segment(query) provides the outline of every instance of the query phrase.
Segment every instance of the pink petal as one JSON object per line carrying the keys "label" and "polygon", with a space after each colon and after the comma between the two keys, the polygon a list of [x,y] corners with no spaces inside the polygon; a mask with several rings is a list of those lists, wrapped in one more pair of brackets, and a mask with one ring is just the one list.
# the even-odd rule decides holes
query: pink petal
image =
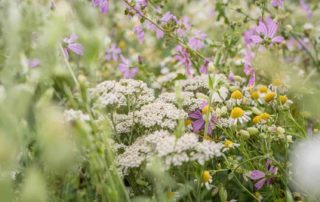
{"label": "pink petal", "polygon": [[252,172],[251,170],[250,177],[249,175],[250,179],[255,180],[257,180],[265,177],[265,173],[259,170],[253,170]]}
{"label": "pink petal", "polygon": [[192,122],[193,131],[196,132],[200,131],[205,125],[205,121],[201,118],[202,119],[199,119],[195,121]]}
{"label": "pink petal", "polygon": [[266,179],[264,178],[260,180],[255,184],[255,187],[257,190],[261,189],[264,185],[266,181]]}
{"label": "pink petal", "polygon": [[201,119],[202,117],[202,112],[201,114],[200,110],[197,110],[189,114],[189,117],[193,119]]}
{"label": "pink petal", "polygon": [[68,45],[68,49],[69,49],[75,53],[75,54],[79,55],[83,55],[84,49],[83,51],[83,46],[81,44],[77,43],[73,43]]}
{"label": "pink petal", "polygon": [[271,38],[273,38],[276,32],[277,32],[278,26],[271,18],[268,18],[267,20],[268,32],[268,36]]}
{"label": "pink petal", "polygon": [[284,41],[284,38],[281,36],[277,36],[273,38],[272,41],[274,43],[280,43]]}
{"label": "pink petal", "polygon": [[259,21],[259,24],[257,28],[256,27],[256,31],[260,34],[264,34],[262,35],[266,36],[268,35],[268,31],[267,27],[263,21]]}
{"label": "pink petal", "polygon": [[262,38],[260,36],[256,35],[253,35],[250,37],[253,42],[258,44],[259,43],[263,42],[262,41]]}

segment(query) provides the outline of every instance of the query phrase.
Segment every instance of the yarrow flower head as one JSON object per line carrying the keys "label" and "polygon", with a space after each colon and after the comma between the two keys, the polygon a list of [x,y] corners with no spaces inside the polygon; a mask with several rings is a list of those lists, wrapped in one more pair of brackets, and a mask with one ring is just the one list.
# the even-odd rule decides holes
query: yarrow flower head
{"label": "yarrow flower head", "polygon": [[102,14],[103,13],[108,13],[109,9],[109,0],[92,0],[92,3],[94,7],[99,7]]}
{"label": "yarrow flower head", "polygon": [[273,177],[277,174],[278,168],[274,166],[271,165],[271,161],[268,159],[266,162],[266,168],[267,172],[266,173],[262,171],[258,170],[254,170],[250,172],[249,176],[251,180],[257,181],[255,184],[255,188],[258,190],[262,188],[265,184],[268,185],[270,185],[272,182]]}
{"label": "yarrow flower head", "polygon": [[118,68],[121,73],[122,73],[122,77],[126,79],[130,78],[134,78],[138,72],[138,68],[136,67],[132,67],[130,66],[130,62],[124,57],[121,55],[120,55],[122,62],[123,63],[120,63]]}
{"label": "yarrow flower head", "polygon": [[255,29],[256,34],[255,32],[252,36],[251,34],[251,40],[256,44],[263,44],[270,45],[283,42],[284,40],[285,39],[281,36],[280,35],[276,36],[275,35],[278,29],[278,24],[269,17],[267,17],[266,20],[261,20],[260,19],[259,24]]}
{"label": "yarrow flower head", "polygon": [[66,58],[69,58],[69,51],[71,51],[76,54],[79,55],[83,55],[84,52],[83,47],[81,44],[76,42],[78,38],[78,36],[77,35],[73,33],[70,37],[66,38],[64,38],[65,47],[63,48]]}

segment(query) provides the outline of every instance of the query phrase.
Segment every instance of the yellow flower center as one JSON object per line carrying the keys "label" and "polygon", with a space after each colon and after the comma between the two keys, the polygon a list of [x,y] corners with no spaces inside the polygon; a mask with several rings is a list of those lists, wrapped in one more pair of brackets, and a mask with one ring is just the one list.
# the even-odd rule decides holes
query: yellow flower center
{"label": "yellow flower center", "polygon": [[122,39],[119,43],[119,45],[118,45],[120,49],[123,49],[121,50],[125,49],[126,45],[126,44]]}
{"label": "yellow flower center", "polygon": [[169,191],[168,193],[167,191],[167,197],[168,199],[172,199],[174,196],[174,192]]}
{"label": "yellow flower center", "polygon": [[209,172],[210,171],[205,170],[207,171],[203,171],[202,176],[202,182],[205,183],[209,182],[212,178],[212,177]]}
{"label": "yellow flower center", "polygon": [[281,104],[285,104],[286,103],[288,99],[287,96],[283,95],[282,95],[278,97],[280,98],[279,99],[281,103]]}
{"label": "yellow flower center", "polygon": [[260,122],[261,120],[261,116],[255,116],[253,119],[253,123],[256,124]]}
{"label": "yellow flower center", "polygon": [[209,110],[209,106],[207,105],[203,107],[202,110],[202,114],[208,114]]}
{"label": "yellow flower center", "polygon": [[270,92],[266,94],[264,99],[265,99],[266,102],[269,102],[273,100],[276,94],[274,92]]}
{"label": "yellow flower center", "polygon": [[279,79],[274,79],[272,83],[274,84],[272,85],[279,86],[282,84],[282,81]]}
{"label": "yellow flower center", "polygon": [[236,99],[242,99],[243,98],[243,94],[238,90],[235,91],[231,94],[231,98]]}
{"label": "yellow flower center", "polygon": [[255,100],[257,100],[259,97],[259,93],[256,91],[255,91],[251,94],[251,98]]}
{"label": "yellow flower center", "polygon": [[265,112],[266,113],[262,113],[260,116],[260,118],[264,120],[268,120],[270,118],[270,114],[269,114]]}
{"label": "yellow flower center", "polygon": [[236,118],[242,117],[244,113],[244,112],[240,107],[236,107],[232,109],[231,113],[231,117],[235,119]]}
{"label": "yellow flower center", "polygon": [[230,140],[226,140],[224,144],[225,147],[229,148],[233,146],[233,142]]}
{"label": "yellow flower center", "polygon": [[259,89],[260,93],[267,93],[268,89],[266,86],[261,86]]}
{"label": "yellow flower center", "polygon": [[192,120],[190,119],[186,119],[185,122],[185,126],[189,126],[192,122]]}

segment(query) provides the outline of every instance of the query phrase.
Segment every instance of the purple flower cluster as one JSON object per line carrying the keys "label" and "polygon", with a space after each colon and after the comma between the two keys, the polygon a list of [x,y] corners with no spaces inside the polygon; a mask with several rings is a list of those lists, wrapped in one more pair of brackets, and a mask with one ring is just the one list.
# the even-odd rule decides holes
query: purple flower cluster
{"label": "purple flower cluster", "polygon": [[103,13],[108,13],[109,9],[109,0],[92,0],[92,3],[94,7],[99,7],[102,14]]}
{"label": "purple flower cluster", "polygon": [[119,64],[118,68],[121,73],[122,73],[122,77],[126,79],[133,78],[135,77],[138,72],[138,68],[136,67],[131,67],[130,64],[129,60],[127,60],[124,56],[120,55],[120,56],[122,63]]}
{"label": "purple flower cluster", "polygon": [[186,70],[186,74],[187,76],[191,76],[191,72],[192,64],[188,50],[180,45],[177,45],[175,49],[177,53],[176,52],[175,59],[180,62],[180,64],[185,66]]}

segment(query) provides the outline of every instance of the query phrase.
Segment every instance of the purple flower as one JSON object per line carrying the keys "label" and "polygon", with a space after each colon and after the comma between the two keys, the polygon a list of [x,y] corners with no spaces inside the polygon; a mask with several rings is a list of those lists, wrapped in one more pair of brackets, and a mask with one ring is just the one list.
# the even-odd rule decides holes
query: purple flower
{"label": "purple flower", "polygon": [[155,32],[158,39],[163,38],[164,34],[164,32],[155,25],[148,21],[146,21],[145,24],[147,28],[148,29]]}
{"label": "purple flower", "polygon": [[199,70],[201,74],[208,74],[208,68],[210,61],[207,59],[205,59],[204,63],[200,68],[200,70]]}
{"label": "purple flower", "polygon": [[300,0],[300,4],[301,8],[305,11],[309,20],[311,19],[313,15],[312,11],[310,7],[305,1],[306,0]]}
{"label": "purple flower", "polygon": [[189,23],[189,18],[188,16],[184,16],[183,18],[178,21],[178,26],[179,26],[176,31],[176,32],[179,37],[183,37],[186,36],[187,32],[191,29],[191,25]]}
{"label": "purple flower", "polygon": [[39,59],[35,58],[33,59],[29,59],[28,62],[28,67],[30,68],[34,68],[40,65],[41,63],[41,61]]}
{"label": "purple flower", "polygon": [[195,50],[196,50],[200,49],[204,47],[204,39],[206,38],[206,34],[200,31],[196,31],[194,36],[190,38],[188,43],[191,48]]}
{"label": "purple flower", "polygon": [[248,84],[249,86],[253,86],[255,82],[255,72],[252,62],[254,55],[254,54],[250,49],[246,49],[244,57],[244,72],[247,76],[251,76],[250,77]]}
{"label": "purple flower", "polygon": [[105,59],[108,61],[112,60],[114,61],[118,61],[118,59],[121,54],[121,49],[117,47],[117,46],[114,42],[109,49],[106,49]]}
{"label": "purple flower", "polygon": [[161,19],[162,24],[165,24],[171,21],[174,21],[176,24],[178,22],[177,18],[169,12],[166,12]]}
{"label": "purple flower", "polygon": [[125,58],[121,55],[120,56],[122,61],[123,62],[119,64],[118,68],[121,73],[122,73],[122,77],[126,79],[130,78],[134,78],[138,72],[138,68],[136,67],[131,68],[130,66],[130,62]]}
{"label": "purple flower", "polygon": [[178,47],[177,45],[175,49],[177,52],[176,56],[175,54],[175,59],[180,62],[180,64],[184,65],[186,69],[186,74],[187,76],[191,76],[191,70],[192,64],[188,50],[180,45],[178,45]]}
{"label": "purple flower", "polygon": [[253,39],[252,41],[251,36],[255,34],[255,29],[248,29],[248,30],[244,32],[243,37],[244,41],[246,44],[246,45],[250,47],[253,43]]}
{"label": "purple flower", "polygon": [[284,38],[281,36],[280,35],[276,36],[275,35],[278,29],[278,24],[275,22],[269,17],[265,20],[261,20],[260,19],[259,24],[255,29],[256,34],[251,35],[251,37],[250,37],[253,43],[258,44],[265,43],[263,44],[271,45],[276,43],[280,43],[284,41]]}
{"label": "purple flower", "polygon": [[80,43],[76,43],[76,41],[78,38],[78,36],[77,35],[73,33],[69,38],[64,38],[64,40],[63,40],[66,45],[66,46],[67,47],[63,48],[65,56],[68,58],[69,58],[69,52],[71,51],[76,54],[79,55],[83,55],[84,51],[83,47]]}
{"label": "purple flower", "polygon": [[135,26],[133,30],[134,30],[134,32],[136,35],[140,43],[143,43],[144,41],[144,31],[142,27],[143,26],[138,25],[136,26]]}
{"label": "purple flower", "polygon": [[99,7],[102,14],[103,13],[108,13],[109,9],[109,0],[92,0],[92,3],[94,7]]}
{"label": "purple flower", "polygon": [[234,82],[235,80],[234,76],[235,76],[233,72],[231,70],[228,76],[228,80],[231,82]]}
{"label": "purple flower", "polygon": [[284,4],[284,0],[272,0],[272,6],[275,7],[283,8]]}
{"label": "purple flower", "polygon": [[[266,165],[267,175],[265,172],[258,170],[254,170],[250,172],[249,178],[252,180],[256,181],[255,186],[256,189],[258,190],[262,188],[265,184],[268,185],[270,185],[272,181],[273,177],[273,176],[277,174],[278,168],[274,166],[271,166],[271,162],[269,159],[266,161]],[[272,175],[271,176],[271,177],[268,176]]]}
{"label": "purple flower", "polygon": [[205,129],[205,125],[206,123],[205,118],[206,120],[207,113],[210,113],[210,119],[208,126],[208,134],[211,135],[213,127],[217,124],[217,117],[215,114],[211,114],[212,113],[208,112],[208,106],[207,102],[203,102],[201,108],[201,110],[197,109],[196,111],[192,112],[189,114],[189,118],[192,120],[192,124],[193,132],[196,133],[200,131]]}

